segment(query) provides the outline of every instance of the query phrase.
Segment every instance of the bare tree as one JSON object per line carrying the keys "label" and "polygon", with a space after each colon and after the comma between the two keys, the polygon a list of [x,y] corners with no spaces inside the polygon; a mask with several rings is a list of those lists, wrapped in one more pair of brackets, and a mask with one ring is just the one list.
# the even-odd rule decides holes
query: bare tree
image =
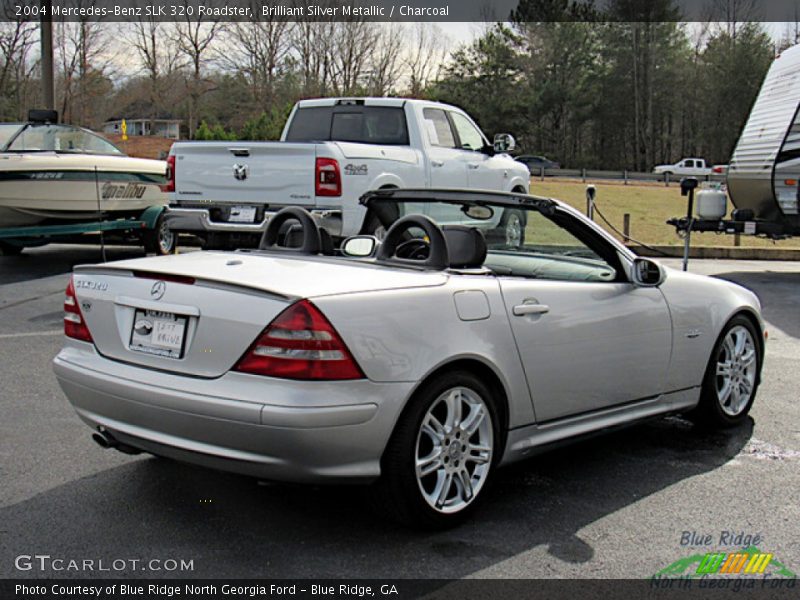
{"label": "bare tree", "polygon": [[[96,118],[100,106],[98,102],[107,90],[107,73],[112,67],[114,57],[111,31],[103,23],[92,21],[87,17],[81,17],[79,21],[54,23],[54,48],[56,55],[55,60],[60,70],[61,82],[61,98],[60,107],[63,120],[88,125]],[[86,9],[95,5],[97,0],[73,0],[73,6]]]}
{"label": "bare tree", "polygon": [[403,66],[401,59],[401,53],[405,31],[405,27],[392,24],[385,24],[380,30],[378,39],[370,62],[368,90],[371,95],[382,96],[389,94],[397,85]]}
{"label": "bare tree", "polygon": [[225,39],[225,51],[218,53],[219,62],[226,68],[245,76],[251,87],[251,94],[255,104],[264,107],[273,101],[275,83],[285,67],[285,62],[291,49],[291,34],[292,24],[284,20],[260,17],[260,2],[253,0],[251,4],[251,20],[244,22],[235,22],[229,25]]}
{"label": "bare tree", "polygon": [[406,57],[405,63],[408,71],[409,85],[409,96],[414,97],[420,96],[429,83],[437,79],[447,53],[447,38],[437,25],[426,22],[417,22],[414,27],[412,45]]}
{"label": "bare tree", "polygon": [[747,22],[759,20],[760,15],[759,0],[711,0],[707,6],[707,21],[717,21],[719,27],[723,28],[731,39],[733,44],[735,44],[738,30],[740,25]]}
{"label": "bare tree", "polygon": [[782,51],[794,45],[800,44],[800,1],[795,0],[792,7],[792,20],[786,23],[783,35],[782,36],[778,43],[778,51]]}
{"label": "bare tree", "polygon": [[334,50],[333,45],[337,24],[331,20],[315,21],[299,20],[292,31],[291,40],[292,50],[299,67],[302,80],[301,93],[303,97],[319,96],[328,94],[331,74],[331,56]]}
{"label": "bare tree", "polygon": [[355,18],[351,20],[336,23],[334,39],[334,45],[336,52],[332,53],[329,65],[333,90],[336,95],[349,95],[357,93],[363,87],[369,75],[370,62],[377,45],[380,34],[379,24],[361,19]]}
{"label": "bare tree", "polygon": [[21,119],[23,108],[22,98],[26,91],[36,62],[30,60],[29,51],[35,42],[36,24],[15,19],[10,5],[4,5],[0,13],[3,20],[0,24],[0,119]]}
{"label": "bare tree", "polygon": [[[189,69],[189,76],[186,83],[189,102],[188,111],[188,120],[189,136],[192,140],[197,126],[200,99],[211,89],[210,82],[202,77],[203,70],[210,59],[210,51],[215,38],[225,29],[225,25],[217,18],[206,20],[191,16],[187,10],[185,19],[175,24],[175,40],[181,53],[187,58]],[[184,0],[184,4],[188,6],[188,1]]]}
{"label": "bare tree", "polygon": [[150,130],[154,131],[153,121],[163,112],[165,86],[171,77],[180,67],[180,55],[177,45],[169,34],[168,24],[159,21],[153,17],[144,17],[133,22],[131,31],[126,41],[136,51],[141,68],[147,79],[151,121]]}

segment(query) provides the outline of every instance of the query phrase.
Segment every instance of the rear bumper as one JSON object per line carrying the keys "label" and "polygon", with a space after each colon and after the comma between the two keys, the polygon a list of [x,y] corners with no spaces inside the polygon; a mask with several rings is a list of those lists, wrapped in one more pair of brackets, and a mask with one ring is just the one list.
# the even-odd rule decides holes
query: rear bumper
{"label": "rear bumper", "polygon": [[368,481],[379,476],[381,455],[413,384],[409,383],[380,384],[364,380],[345,382],[298,382],[231,373],[214,380],[197,380],[117,362],[101,357],[91,345],[70,341],[54,360],[53,366],[58,382],[81,419],[94,429],[103,428],[123,443],[145,451],[205,466],[272,480],[304,482],[341,481]]}
{"label": "rear bumper", "polygon": [[[170,229],[174,231],[195,233],[214,232],[261,233],[265,231],[269,221],[276,211],[265,211],[263,220],[256,223],[236,223],[216,221],[212,220],[210,210],[206,208],[191,208],[169,207],[165,213],[165,218]],[[332,236],[340,236],[342,231],[342,212],[337,209],[309,209],[321,227],[325,227]]]}

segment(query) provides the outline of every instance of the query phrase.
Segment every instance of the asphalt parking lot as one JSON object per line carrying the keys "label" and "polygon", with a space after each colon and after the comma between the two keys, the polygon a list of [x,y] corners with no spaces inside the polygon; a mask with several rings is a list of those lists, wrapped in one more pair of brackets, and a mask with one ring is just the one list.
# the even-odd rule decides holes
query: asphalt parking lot
{"label": "asphalt parking lot", "polygon": [[[100,449],[71,409],[56,383],[49,364],[61,345],[63,290],[72,264],[99,261],[98,248],[54,246],[26,251],[21,257],[0,257],[0,577],[77,577],[98,576],[454,578],[469,577],[547,578],[643,578],[698,550],[680,545],[685,531],[711,535],[716,542],[722,532],[760,536],[759,549],[771,553],[789,569],[800,573],[800,402],[800,263],[693,260],[690,269],[739,282],[759,294],[770,329],[762,386],[748,425],[725,433],[701,433],[679,418],[662,419],[553,451],[499,472],[477,517],[458,529],[433,534],[404,530],[373,516],[364,490],[357,487],[309,487],[271,484],[145,456],[128,456]],[[110,573],[16,569],[17,556],[39,554],[74,560],[192,560],[192,572],[123,570]],[[109,260],[142,255],[138,249],[109,248]]]}

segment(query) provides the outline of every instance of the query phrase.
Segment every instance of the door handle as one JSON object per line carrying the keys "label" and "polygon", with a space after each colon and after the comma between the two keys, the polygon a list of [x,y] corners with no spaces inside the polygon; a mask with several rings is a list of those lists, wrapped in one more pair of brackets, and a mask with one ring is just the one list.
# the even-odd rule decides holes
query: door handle
{"label": "door handle", "polygon": [[523,302],[525,303],[513,307],[513,314],[516,316],[535,315],[548,313],[551,308],[547,305],[541,304],[534,302]]}
{"label": "door handle", "polygon": [[434,167],[441,167],[445,164],[444,163],[443,161],[431,160],[431,166]]}
{"label": "door handle", "polygon": [[468,168],[473,169],[478,169],[480,165],[479,163],[468,163]]}

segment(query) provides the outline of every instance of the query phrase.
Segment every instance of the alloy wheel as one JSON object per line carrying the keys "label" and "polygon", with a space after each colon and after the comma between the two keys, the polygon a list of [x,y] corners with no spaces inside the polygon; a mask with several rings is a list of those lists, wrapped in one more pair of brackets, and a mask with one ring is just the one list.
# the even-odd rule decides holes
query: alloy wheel
{"label": "alloy wheel", "polygon": [[159,245],[160,254],[166,255],[171,253],[173,250],[175,242],[175,233],[170,230],[166,220],[163,219],[158,229],[157,237],[157,241]]}
{"label": "alloy wheel", "polygon": [[720,347],[716,367],[716,389],[717,399],[723,412],[732,417],[738,416],[747,406],[754,391],[757,371],[757,353],[754,340],[749,330],[743,326],[737,325],[729,330]]}
{"label": "alloy wheel", "polygon": [[494,446],[493,431],[490,412],[484,399],[474,391],[465,387],[454,387],[443,392],[431,405],[422,420],[416,443],[415,468],[418,486],[426,502],[435,510],[442,513],[456,513],[463,509],[475,499],[488,478]]}
{"label": "alloy wheel", "polygon": [[510,213],[507,218],[505,226],[505,242],[508,247],[519,247],[522,243],[522,224],[520,216],[515,213]]}

